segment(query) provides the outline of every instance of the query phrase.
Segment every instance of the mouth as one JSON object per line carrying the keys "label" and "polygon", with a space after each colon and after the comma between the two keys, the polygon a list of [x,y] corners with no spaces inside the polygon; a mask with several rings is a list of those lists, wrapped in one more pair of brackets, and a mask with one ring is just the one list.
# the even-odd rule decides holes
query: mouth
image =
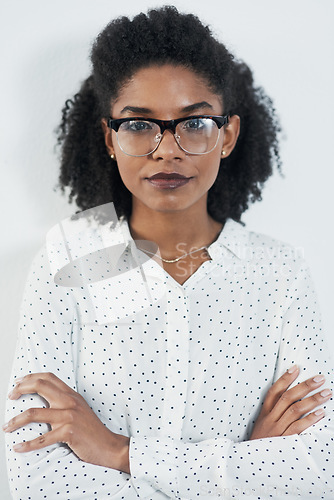
{"label": "mouth", "polygon": [[152,185],[158,188],[163,189],[174,189],[183,186],[189,182],[193,177],[187,177],[178,173],[174,172],[170,173],[162,172],[158,172],[160,173],[155,174],[145,179]]}

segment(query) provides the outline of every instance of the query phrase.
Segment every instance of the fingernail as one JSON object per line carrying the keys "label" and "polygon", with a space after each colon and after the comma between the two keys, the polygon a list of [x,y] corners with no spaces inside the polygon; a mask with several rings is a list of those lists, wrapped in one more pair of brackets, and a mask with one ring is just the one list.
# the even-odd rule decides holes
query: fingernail
{"label": "fingernail", "polygon": [[8,394],[8,398],[10,399],[14,399],[16,398],[15,393],[15,389],[14,389]]}
{"label": "fingernail", "polygon": [[15,379],[14,383],[16,384],[20,383],[23,379],[23,377],[21,377],[16,379]]}
{"label": "fingernail", "polygon": [[318,375],[314,377],[313,380],[316,383],[324,382],[325,381],[325,377],[322,375]]}
{"label": "fingernail", "polygon": [[23,443],[18,443],[20,444],[16,444],[13,446],[13,450],[16,451],[22,448],[23,447]]}
{"label": "fingernail", "polygon": [[2,427],[3,430],[5,431],[9,426],[8,422],[7,424],[6,422]]}
{"label": "fingernail", "polygon": [[324,390],[319,394],[323,397],[327,397],[332,394],[332,393],[330,389],[326,389]]}
{"label": "fingernail", "polygon": [[317,416],[321,416],[325,414],[325,411],[323,409],[319,409],[317,410],[313,413]]}
{"label": "fingernail", "polygon": [[297,365],[293,365],[286,371],[290,374],[295,373],[298,368],[298,366]]}

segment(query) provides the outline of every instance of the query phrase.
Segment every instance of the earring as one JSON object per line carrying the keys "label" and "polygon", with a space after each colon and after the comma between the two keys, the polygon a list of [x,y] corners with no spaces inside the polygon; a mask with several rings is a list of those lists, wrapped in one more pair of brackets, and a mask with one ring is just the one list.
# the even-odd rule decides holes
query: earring
{"label": "earring", "polygon": [[225,156],[226,154],[226,153],[223,149],[222,151],[222,156]]}
{"label": "earring", "polygon": [[112,152],[112,154],[110,154],[110,158],[113,160],[115,160],[115,156]]}

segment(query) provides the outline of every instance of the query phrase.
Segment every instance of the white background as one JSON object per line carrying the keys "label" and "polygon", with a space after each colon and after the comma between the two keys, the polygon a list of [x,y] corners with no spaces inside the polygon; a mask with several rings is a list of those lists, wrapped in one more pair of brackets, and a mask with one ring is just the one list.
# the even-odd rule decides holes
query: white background
{"label": "white background", "polygon": [[[254,70],[255,78],[274,99],[286,136],[282,149],[284,179],[277,174],[272,177],[264,191],[262,202],[255,205],[245,214],[244,219],[250,229],[265,233],[303,248],[312,270],[322,309],[330,350],[334,354],[333,285],[333,170],[332,147],[334,142],[333,105],[334,72],[333,67],[333,32],[334,4],[333,0],[205,0],[175,0],[174,4],[182,10],[194,13],[211,25],[216,35]],[[54,130],[59,122],[64,101],[78,90],[79,83],[90,74],[88,54],[93,39],[109,20],[120,15],[132,15],[150,7],[171,3],[167,1],[58,0],[54,3],[43,0],[0,0],[1,102],[0,112],[1,218],[1,341],[0,358],[1,380],[1,415],[3,408],[15,345],[19,305],[28,268],[48,229],[75,210],[60,194],[53,191],[58,175],[58,163],[54,149],[55,139]],[[1,434],[0,467],[0,499],[6,500],[10,498],[5,471],[5,462]]]}

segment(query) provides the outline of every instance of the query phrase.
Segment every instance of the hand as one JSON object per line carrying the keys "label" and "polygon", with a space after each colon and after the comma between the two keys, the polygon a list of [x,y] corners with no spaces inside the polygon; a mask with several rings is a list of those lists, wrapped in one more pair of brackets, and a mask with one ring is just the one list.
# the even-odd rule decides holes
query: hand
{"label": "hand", "polygon": [[43,397],[49,404],[49,408],[30,408],[10,420],[3,428],[7,433],[33,422],[50,424],[52,430],[37,438],[14,446],[14,450],[20,452],[27,452],[45,447],[59,442],[66,443],[79,458],[86,462],[130,473],[129,464],[129,438],[112,432],[101,422],[86,402],[83,397],[69,387],[52,373],[35,373],[26,376],[16,381],[16,385],[9,395],[9,399],[18,399],[21,395],[36,393]]}
{"label": "hand", "polygon": [[290,389],[289,387],[299,374],[298,366],[294,365],[291,369],[284,373],[271,387],[268,391],[261,411],[254,425],[250,439],[257,439],[276,436],[285,436],[295,434],[299,434],[324,417],[325,413],[323,409],[319,409],[305,416],[306,413],[310,412],[318,406],[323,404],[331,398],[332,394],[329,389],[322,390],[311,396],[307,397],[305,396],[325,383],[325,379],[321,374],[311,378]]}

